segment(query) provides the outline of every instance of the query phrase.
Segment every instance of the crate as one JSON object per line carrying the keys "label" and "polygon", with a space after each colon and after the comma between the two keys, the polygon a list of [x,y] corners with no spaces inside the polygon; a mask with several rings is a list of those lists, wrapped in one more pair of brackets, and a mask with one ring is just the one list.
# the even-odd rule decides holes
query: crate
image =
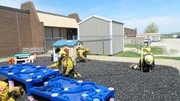
{"label": "crate", "polygon": [[114,101],[114,88],[110,88],[99,85],[93,82],[89,82],[87,81],[85,82],[60,76],[59,75],[59,69],[55,70],[47,68],[44,66],[36,66],[32,64],[17,64],[13,65],[0,67],[0,74],[7,76],[9,84],[9,89],[11,89],[16,84],[20,83],[24,85],[28,96],[28,99],[31,101],[35,100],[33,96],[38,96],[42,98],[43,99],[42,101],[91,101]]}
{"label": "crate", "polygon": [[15,82],[21,83],[25,85],[25,88],[27,92],[27,95],[30,95],[29,90],[31,88],[35,85],[41,85],[42,82],[48,79],[51,79],[52,77],[59,76],[59,70],[55,70],[53,69],[47,68],[44,66],[36,66],[32,64],[16,64],[14,65],[8,66],[4,66],[0,68],[0,74],[7,76],[9,84],[9,89],[13,87],[17,83]]}
{"label": "crate", "polygon": [[33,95],[39,96],[42,98],[44,98],[49,101],[110,101],[110,99],[114,99],[114,89],[106,88],[108,87],[101,86],[93,82],[87,82],[79,81],[72,79],[60,76],[53,78],[48,81],[44,82],[44,85],[42,86],[35,86],[31,88],[29,92]]}

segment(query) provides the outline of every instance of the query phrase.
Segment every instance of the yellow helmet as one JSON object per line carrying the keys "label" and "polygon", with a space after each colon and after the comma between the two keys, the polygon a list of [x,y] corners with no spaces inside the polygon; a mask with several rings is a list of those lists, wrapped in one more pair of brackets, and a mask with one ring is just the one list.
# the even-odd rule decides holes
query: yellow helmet
{"label": "yellow helmet", "polygon": [[62,49],[59,53],[59,55],[66,56],[67,55],[65,51],[63,50]]}
{"label": "yellow helmet", "polygon": [[86,53],[87,52],[90,52],[90,48],[85,48]]}
{"label": "yellow helmet", "polygon": [[151,64],[153,61],[153,56],[151,55],[146,55],[145,58],[145,62],[149,64]]}
{"label": "yellow helmet", "polygon": [[151,48],[149,47],[145,48],[144,48],[148,54],[149,53],[151,52]]}

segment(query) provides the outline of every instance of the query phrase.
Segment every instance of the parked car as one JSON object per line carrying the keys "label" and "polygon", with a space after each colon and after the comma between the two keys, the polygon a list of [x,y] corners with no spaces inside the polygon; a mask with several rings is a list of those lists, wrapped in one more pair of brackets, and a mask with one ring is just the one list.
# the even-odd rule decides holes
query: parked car
{"label": "parked car", "polygon": [[145,45],[150,45],[152,41],[150,40],[152,39],[145,39],[143,40]]}
{"label": "parked car", "polygon": [[180,34],[179,36],[178,34],[176,38],[180,38]]}

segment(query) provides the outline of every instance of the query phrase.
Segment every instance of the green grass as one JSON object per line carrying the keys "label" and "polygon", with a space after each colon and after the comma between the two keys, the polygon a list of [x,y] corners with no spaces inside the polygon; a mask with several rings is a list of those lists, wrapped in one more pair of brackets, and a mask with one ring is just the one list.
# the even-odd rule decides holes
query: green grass
{"label": "green grass", "polygon": [[121,52],[115,55],[115,56],[126,57],[140,57],[140,54],[135,52],[124,51],[126,52]]}
{"label": "green grass", "polygon": [[166,59],[175,60],[179,60],[180,62],[180,57],[173,57],[161,56],[155,56],[155,58],[162,59]]}
{"label": "green grass", "polygon": [[[131,57],[140,58],[140,54],[139,54],[135,52],[124,51],[126,52],[122,52],[115,55],[115,56],[124,57]],[[155,59],[166,59],[175,60],[179,60],[180,62],[180,57],[174,57],[160,56],[155,56]]]}
{"label": "green grass", "polygon": [[[164,51],[163,50],[161,47],[151,47],[151,52],[155,55],[162,55]],[[138,45],[138,46],[134,44],[129,44],[125,43],[124,47],[131,48],[135,48],[139,49],[144,48],[142,46]]]}
{"label": "green grass", "polygon": [[125,42],[124,47],[129,48],[139,48],[137,49],[142,48],[142,46],[138,44],[137,45],[133,44],[130,44],[126,43]]}
{"label": "green grass", "polygon": [[143,46],[138,44],[137,45],[133,44],[131,44],[125,43],[124,46],[126,48],[135,48],[141,50],[139,49],[143,48]]}
{"label": "green grass", "polygon": [[151,47],[151,52],[155,55],[162,55],[164,51],[163,50],[161,47]]}
{"label": "green grass", "polygon": [[135,44],[131,44],[125,43],[124,46],[125,47],[129,48],[136,47],[136,45]]}

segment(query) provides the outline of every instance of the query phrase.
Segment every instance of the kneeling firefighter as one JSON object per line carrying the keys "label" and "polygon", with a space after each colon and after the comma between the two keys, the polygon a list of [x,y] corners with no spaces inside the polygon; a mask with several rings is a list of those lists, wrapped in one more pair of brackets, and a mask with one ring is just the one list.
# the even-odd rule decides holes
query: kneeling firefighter
{"label": "kneeling firefighter", "polygon": [[26,95],[25,94],[25,90],[21,87],[23,86],[16,87],[13,87],[13,88],[9,90],[8,88],[8,84],[6,82],[2,81],[0,81],[0,101],[15,101],[22,96]]}
{"label": "kneeling firefighter", "polygon": [[76,60],[77,61],[83,61],[88,62],[87,55],[90,51],[90,49],[88,48],[78,48],[77,51],[77,56],[78,56]]}
{"label": "kneeling firefighter", "polygon": [[63,68],[63,72],[60,74],[63,76],[72,78],[79,79],[81,78],[81,76],[77,71],[76,73],[75,68],[73,60],[68,56],[67,55],[65,51],[63,50],[62,50],[58,52],[58,61],[55,63],[49,66],[46,67],[50,68],[61,69],[62,66]]}
{"label": "kneeling firefighter", "polygon": [[150,70],[154,70],[155,64],[154,57],[152,53],[151,52],[151,48],[149,47],[145,48],[142,48],[141,51],[141,55],[139,63],[139,69],[137,65],[133,64],[129,67],[131,68],[136,69],[138,69],[143,72],[149,72]]}

